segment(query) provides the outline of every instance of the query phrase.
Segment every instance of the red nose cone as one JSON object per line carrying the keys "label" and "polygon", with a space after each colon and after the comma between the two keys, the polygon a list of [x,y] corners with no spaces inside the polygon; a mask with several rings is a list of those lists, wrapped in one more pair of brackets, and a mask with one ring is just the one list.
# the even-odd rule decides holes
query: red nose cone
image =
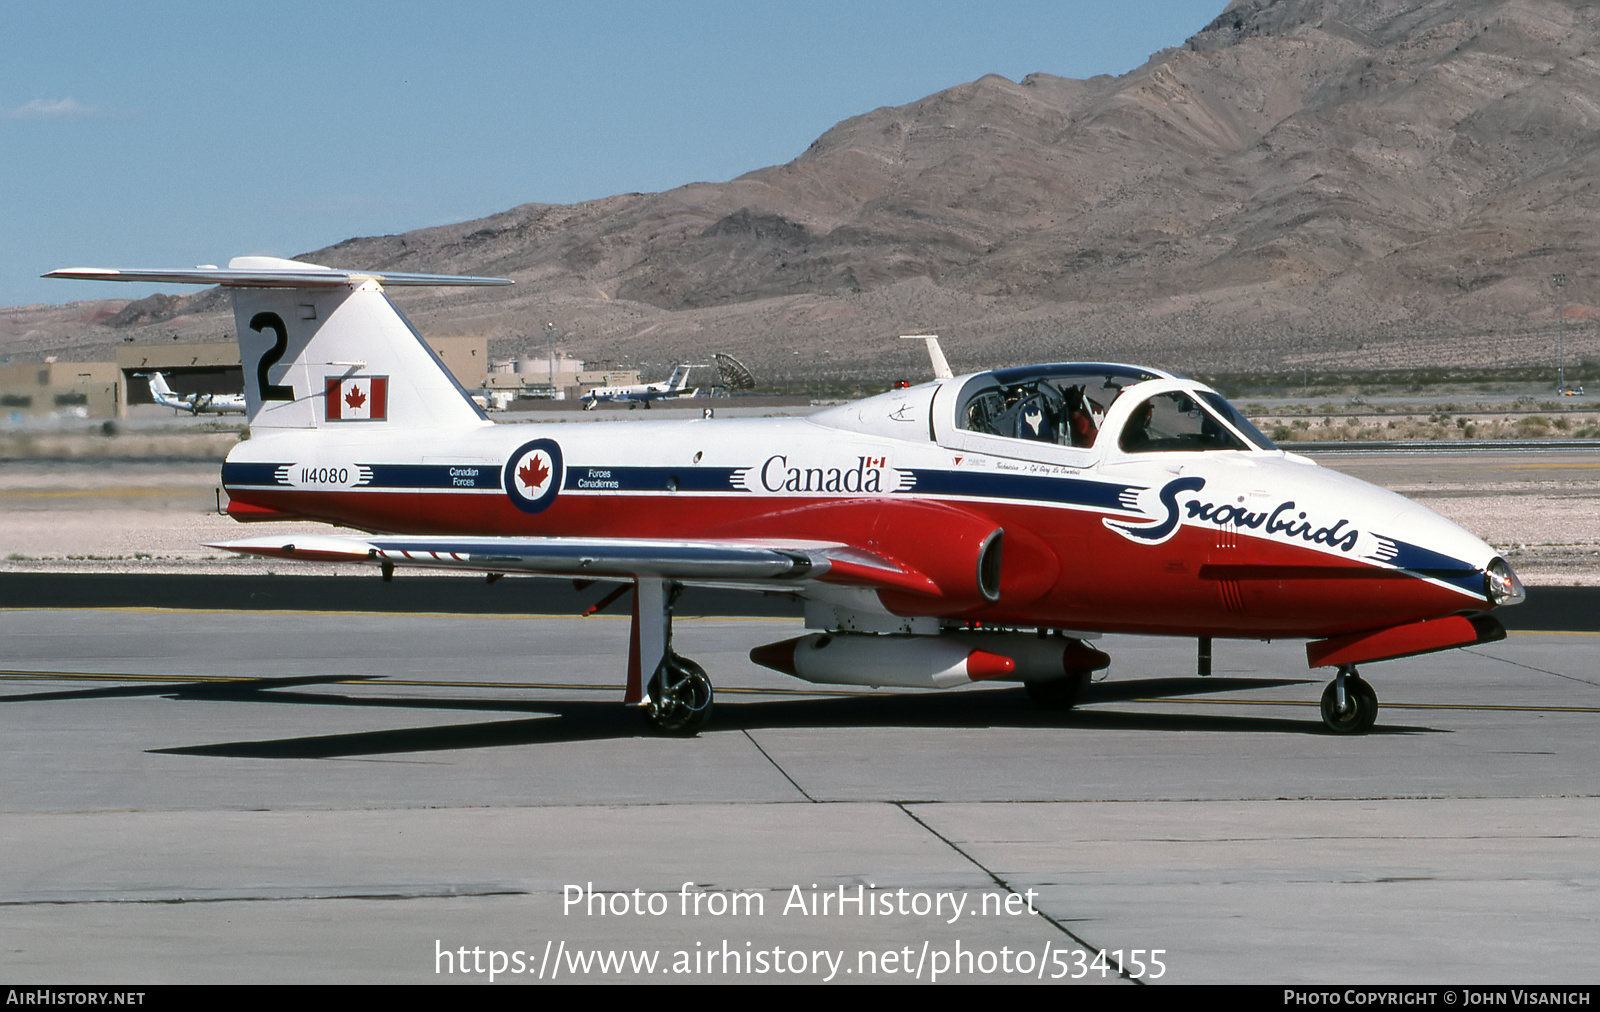
{"label": "red nose cone", "polygon": [[975,682],[1012,675],[1016,669],[1016,664],[1011,658],[981,650],[973,650],[968,656],[966,661],[968,678]]}
{"label": "red nose cone", "polygon": [[802,638],[796,638],[753,648],[749,655],[753,662],[791,676],[796,675],[794,659],[795,649]]}

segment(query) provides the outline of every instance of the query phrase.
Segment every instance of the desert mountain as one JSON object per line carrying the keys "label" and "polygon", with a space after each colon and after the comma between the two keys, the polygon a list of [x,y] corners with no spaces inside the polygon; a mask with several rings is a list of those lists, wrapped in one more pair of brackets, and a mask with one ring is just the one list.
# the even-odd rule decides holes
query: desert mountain
{"label": "desert mountain", "polygon": [[[1553,272],[1566,273],[1569,311],[1586,314],[1600,248],[1600,6],[1566,0],[1238,0],[1196,36],[1123,76],[1077,81],[1037,73],[1016,82],[994,76],[839,123],[791,162],[730,180],[562,206],[527,204],[478,221],[384,237],[353,239],[303,258],[340,266],[494,274],[517,279],[514,289],[401,297],[425,334],[489,333],[497,353],[540,347],[543,323],[554,320],[573,354],[661,370],[668,361],[730,350],[768,377],[920,374],[920,351],[895,340],[897,333],[941,332],[956,368],[1037,359],[1126,359],[1193,371],[1546,361],[1554,325]],[[222,333],[214,298],[201,297],[155,327],[166,332]],[[1600,338],[1573,320],[1568,353],[1600,358]],[[140,305],[119,318],[137,331],[157,306]]]}

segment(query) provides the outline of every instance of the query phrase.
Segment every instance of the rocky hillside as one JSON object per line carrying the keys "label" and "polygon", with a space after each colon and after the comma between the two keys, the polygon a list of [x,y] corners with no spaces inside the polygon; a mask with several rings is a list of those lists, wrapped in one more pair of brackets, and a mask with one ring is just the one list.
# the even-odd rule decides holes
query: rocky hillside
{"label": "rocky hillside", "polygon": [[[346,242],[303,258],[336,265],[506,275],[514,289],[401,297],[425,333],[491,333],[500,352],[537,344],[545,320],[556,322],[575,355],[661,367],[670,360],[730,350],[767,376],[913,373],[922,363],[896,334],[939,331],[956,367],[1035,359],[1114,358],[1196,371],[1545,361],[1553,355],[1554,272],[1568,275],[1569,353],[1600,359],[1600,340],[1588,322],[1600,235],[1595,161],[1600,131],[1600,6],[1568,0],[1238,0],[1197,36],[1125,75],[1080,81],[1035,74],[1016,83],[994,76],[838,124],[793,161],[730,180],[564,206],[529,204],[471,223]],[[204,297],[151,324],[169,306],[141,304],[77,335],[79,344],[117,343],[125,333],[219,333],[226,328]]]}

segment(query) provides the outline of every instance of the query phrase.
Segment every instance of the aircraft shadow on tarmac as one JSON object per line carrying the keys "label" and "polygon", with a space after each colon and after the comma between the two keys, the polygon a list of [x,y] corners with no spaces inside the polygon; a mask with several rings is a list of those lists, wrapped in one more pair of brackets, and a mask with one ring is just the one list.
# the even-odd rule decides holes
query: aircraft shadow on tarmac
{"label": "aircraft shadow on tarmac", "polygon": [[[155,749],[154,753],[242,758],[322,758],[656,737],[639,715],[610,700],[580,700],[402,697],[288,690],[310,685],[351,682],[350,675],[111,687],[3,696],[0,703],[124,696],[163,696],[169,699],[530,714],[529,718]],[[720,699],[705,731],[801,728],[1055,728],[1066,730],[1328,734],[1320,719],[1197,713],[1158,713],[1098,708],[1116,702],[1305,685],[1307,680],[1215,676],[1202,682],[1192,678],[1133,679],[1094,684],[1086,689],[1081,708],[1054,712],[1036,707],[1021,687],[962,692],[748,700]],[[1388,724],[1373,728],[1372,734],[1416,734],[1438,729]],[[362,687],[378,688],[382,680],[371,679]]]}

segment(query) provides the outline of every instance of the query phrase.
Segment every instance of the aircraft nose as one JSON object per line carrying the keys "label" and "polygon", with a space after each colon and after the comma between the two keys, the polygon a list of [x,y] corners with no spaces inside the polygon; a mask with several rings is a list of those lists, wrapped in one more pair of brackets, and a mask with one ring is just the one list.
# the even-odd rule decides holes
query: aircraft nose
{"label": "aircraft nose", "polygon": [[1347,494],[1346,502],[1359,501],[1369,509],[1360,519],[1381,545],[1371,557],[1402,569],[1445,582],[1481,598],[1489,608],[1516,605],[1526,599],[1525,588],[1507,561],[1491,545],[1457,523],[1434,512],[1422,504],[1387,491],[1365,485],[1365,498]]}
{"label": "aircraft nose", "polygon": [[1484,577],[1485,585],[1485,595],[1491,605],[1497,607],[1510,606],[1522,603],[1526,598],[1526,592],[1520,580],[1510,566],[1503,558],[1496,556],[1485,569]]}

